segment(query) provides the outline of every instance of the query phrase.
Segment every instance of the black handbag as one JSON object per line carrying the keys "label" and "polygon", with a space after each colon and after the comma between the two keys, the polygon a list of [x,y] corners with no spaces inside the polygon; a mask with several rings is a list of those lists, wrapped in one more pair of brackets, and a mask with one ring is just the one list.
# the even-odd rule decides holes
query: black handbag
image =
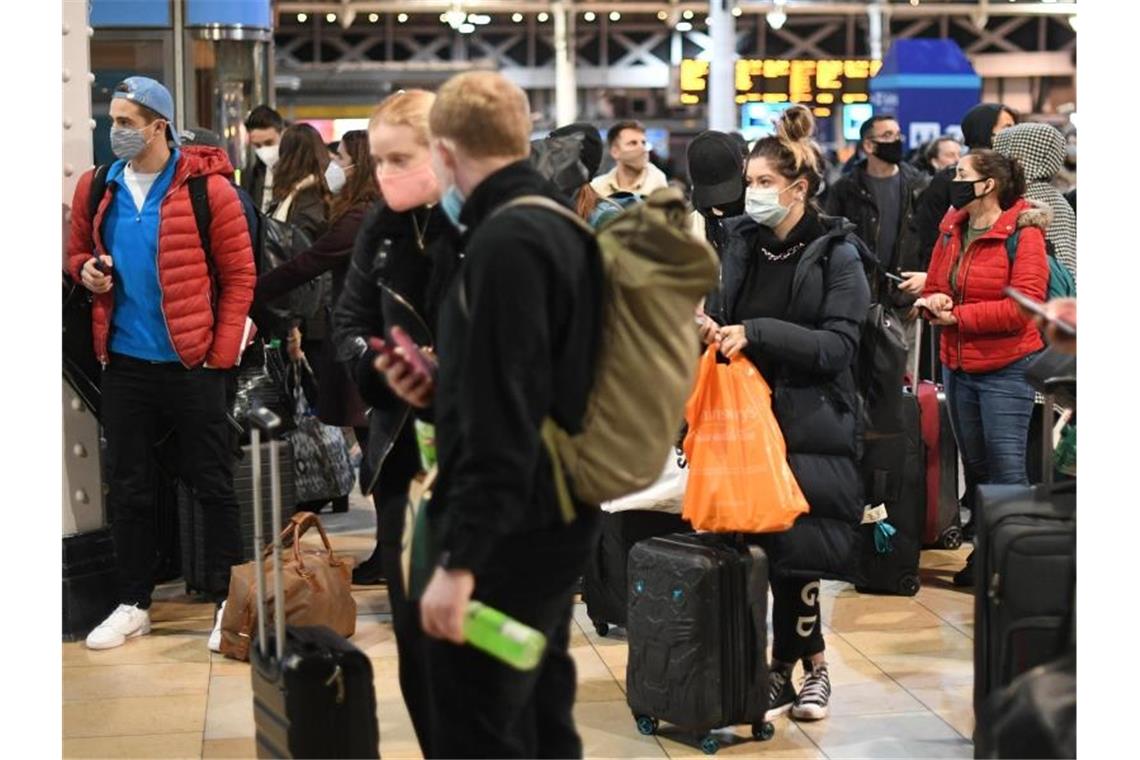
{"label": "black handbag", "polygon": [[[266,309],[271,315],[276,326],[298,319],[311,320],[317,318],[323,305],[328,302],[331,291],[331,273],[326,273],[295,288],[288,293],[270,302]],[[307,233],[298,226],[266,215],[262,220],[262,249],[264,253],[266,272],[286,263],[310,248],[313,242]]]}
{"label": "black handbag", "polygon": [[287,367],[279,349],[265,344],[264,340],[258,337],[245,352],[236,374],[236,391],[230,411],[231,419],[237,422],[241,429],[241,443],[249,443],[249,417],[252,410],[262,407],[268,408],[281,419],[281,431],[292,431],[296,426],[293,410],[294,402],[287,385]]}
{"label": "black handbag", "polygon": [[101,389],[101,368],[93,348],[92,305],[92,295],[81,285],[76,284],[65,273],[63,280],[62,331],[63,367],[64,377],[82,401],[98,419],[100,415]]}

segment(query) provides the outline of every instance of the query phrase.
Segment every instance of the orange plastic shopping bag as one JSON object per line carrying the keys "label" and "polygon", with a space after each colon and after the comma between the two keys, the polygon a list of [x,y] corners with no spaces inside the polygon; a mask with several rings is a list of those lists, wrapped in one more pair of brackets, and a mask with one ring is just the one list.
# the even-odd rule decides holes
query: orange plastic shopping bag
{"label": "orange plastic shopping bag", "polygon": [[702,358],[695,388],[686,405],[686,417],[689,427],[684,444],[690,472],[683,504],[683,515],[698,531],[768,533],[787,530],[809,506],[788,464],[784,438],[772,410],[770,387],[751,362],[739,354],[728,364],[717,363],[716,346],[710,346]]}

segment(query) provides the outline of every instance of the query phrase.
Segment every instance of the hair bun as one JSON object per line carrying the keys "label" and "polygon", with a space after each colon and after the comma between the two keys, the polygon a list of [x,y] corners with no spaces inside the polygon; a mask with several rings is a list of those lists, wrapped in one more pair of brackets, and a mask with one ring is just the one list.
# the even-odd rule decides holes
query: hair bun
{"label": "hair bun", "polygon": [[809,109],[801,105],[795,105],[785,110],[776,123],[777,134],[782,142],[788,143],[790,148],[792,144],[811,140],[815,127],[815,121]]}

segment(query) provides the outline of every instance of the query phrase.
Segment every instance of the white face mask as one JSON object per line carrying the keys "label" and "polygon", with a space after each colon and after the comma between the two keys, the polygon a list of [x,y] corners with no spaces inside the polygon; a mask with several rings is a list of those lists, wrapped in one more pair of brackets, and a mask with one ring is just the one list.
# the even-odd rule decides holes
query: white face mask
{"label": "white face mask", "polygon": [[787,216],[790,211],[790,207],[782,205],[779,201],[780,195],[792,186],[779,190],[772,188],[747,188],[745,194],[745,213],[759,224],[772,228],[780,224]]}
{"label": "white face mask", "polygon": [[331,193],[338,194],[343,188],[346,183],[346,173],[339,163],[331,160],[325,172],[325,179]]}
{"label": "white face mask", "polygon": [[257,156],[268,169],[273,170],[279,159],[279,145],[273,145],[269,146],[264,146],[254,149]]}

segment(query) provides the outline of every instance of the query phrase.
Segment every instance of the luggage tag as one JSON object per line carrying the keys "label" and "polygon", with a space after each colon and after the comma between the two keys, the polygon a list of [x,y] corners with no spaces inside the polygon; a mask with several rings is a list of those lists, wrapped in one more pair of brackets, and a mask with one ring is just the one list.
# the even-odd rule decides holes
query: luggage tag
{"label": "luggage tag", "polygon": [[874,507],[866,506],[862,520],[862,525],[873,524],[885,520],[888,515],[885,502]]}

